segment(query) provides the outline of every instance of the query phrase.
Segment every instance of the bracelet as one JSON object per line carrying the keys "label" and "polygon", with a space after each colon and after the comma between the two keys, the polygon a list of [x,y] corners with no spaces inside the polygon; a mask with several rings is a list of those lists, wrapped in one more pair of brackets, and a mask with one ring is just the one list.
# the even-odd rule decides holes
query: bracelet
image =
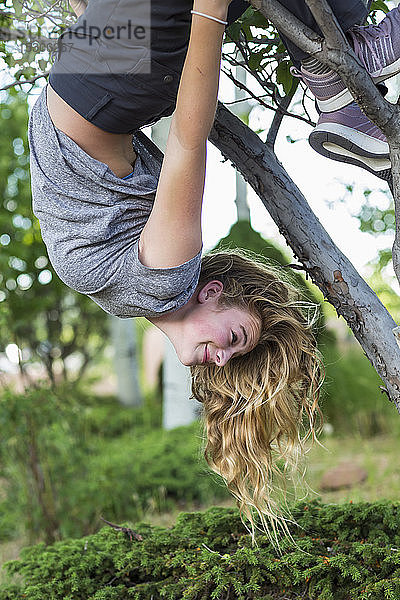
{"label": "bracelet", "polygon": [[227,21],[224,21],[217,18],[204,13],[199,12],[197,11],[191,10],[191,14],[195,14],[212,20],[222,24],[225,25],[229,24],[228,23]]}

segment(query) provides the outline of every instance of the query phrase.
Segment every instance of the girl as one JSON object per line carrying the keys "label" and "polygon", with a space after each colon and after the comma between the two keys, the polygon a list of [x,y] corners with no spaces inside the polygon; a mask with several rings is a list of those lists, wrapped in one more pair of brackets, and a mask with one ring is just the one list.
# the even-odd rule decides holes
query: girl
{"label": "girl", "polygon": [[[226,0],[152,0],[150,16],[144,0],[97,0],[86,7],[76,4],[79,19],[60,38],[60,51],[47,85],[32,110],[29,125],[33,203],[52,264],[64,283],[89,296],[106,311],[123,318],[145,316],[169,337],[182,363],[192,368],[194,396],[203,403],[208,438],[205,455],[211,467],[224,478],[242,513],[250,519],[254,539],[254,509],[267,531],[268,521],[285,525],[271,496],[274,461],[283,457],[285,465],[295,464],[302,449],[303,412],[308,429],[314,434],[319,388],[321,383],[320,362],[307,305],[277,270],[242,252],[217,252],[201,257],[201,210],[205,175],[206,143],[215,115],[222,43],[225,25],[246,7],[245,3]],[[161,167],[152,144],[138,129],[174,111],[164,159]]]}

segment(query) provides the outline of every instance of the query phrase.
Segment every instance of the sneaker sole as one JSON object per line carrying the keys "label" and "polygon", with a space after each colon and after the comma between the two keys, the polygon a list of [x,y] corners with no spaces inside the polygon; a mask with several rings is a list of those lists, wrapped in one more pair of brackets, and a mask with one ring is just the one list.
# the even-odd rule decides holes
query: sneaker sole
{"label": "sneaker sole", "polygon": [[390,164],[388,143],[361,132],[357,130],[338,123],[321,123],[314,128],[309,137],[310,143],[311,141],[315,144],[321,143],[325,141],[333,141],[345,150],[362,157],[379,160],[386,159]]}
{"label": "sneaker sole", "polygon": [[[343,108],[355,100],[350,92],[346,87],[343,91],[329,99],[325,100],[316,100],[319,110],[324,113],[334,112]],[[400,72],[400,59],[397,60],[380,71],[370,74],[374,83],[380,83],[396,75]]]}
{"label": "sneaker sole", "polygon": [[360,155],[360,148],[349,140],[337,134],[327,131],[321,130],[313,131],[309,138],[309,142],[312,148],[321,155],[330,159],[354,165],[365,169],[378,177],[387,181],[391,181],[391,165],[390,161],[387,157],[374,154],[361,149],[364,155]]}

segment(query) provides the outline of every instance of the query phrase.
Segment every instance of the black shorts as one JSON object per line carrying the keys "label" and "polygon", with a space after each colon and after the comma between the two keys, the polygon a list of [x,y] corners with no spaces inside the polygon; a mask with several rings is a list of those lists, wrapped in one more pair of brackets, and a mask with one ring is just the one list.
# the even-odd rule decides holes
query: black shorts
{"label": "black shorts", "polygon": [[[151,0],[90,0],[85,13],[60,36],[58,57],[50,72],[49,83],[59,96],[86,119],[103,130],[113,133],[132,133],[157,121],[162,117],[171,115],[175,108],[180,78],[186,55],[190,33],[192,0],[152,0],[149,6],[150,36],[146,43],[127,33],[127,29],[122,27],[131,19],[132,27],[136,27],[135,6]],[[229,8],[228,17],[229,24],[235,21],[249,6],[245,0],[233,0]],[[104,27],[108,32],[117,30],[119,24],[123,30],[123,37],[111,42],[106,40],[94,28],[99,27],[104,35]]]}
{"label": "black shorts", "polygon": [[[58,58],[50,73],[49,81],[54,90],[76,111],[99,128],[112,133],[132,133],[157,121],[162,117],[171,115],[175,108],[180,78],[186,55],[190,33],[192,0],[90,0],[85,13],[60,37]],[[362,22],[368,12],[362,0],[330,0],[330,4],[342,28],[346,30],[356,23]],[[302,21],[315,31],[319,30],[304,0],[280,0],[280,2]],[[135,26],[135,17],[139,18],[143,7],[147,7],[149,26],[147,39],[141,43],[140,36],[128,36],[126,25],[130,19]],[[234,22],[249,6],[247,0],[232,0],[228,13],[228,25]],[[306,54],[282,36],[293,62],[297,64]],[[107,29],[117,30],[119,25],[124,33],[117,39],[111,40],[103,32]],[[90,30],[90,25],[102,29],[103,35],[98,36]],[[86,29],[82,32],[82,23],[86,23]]]}

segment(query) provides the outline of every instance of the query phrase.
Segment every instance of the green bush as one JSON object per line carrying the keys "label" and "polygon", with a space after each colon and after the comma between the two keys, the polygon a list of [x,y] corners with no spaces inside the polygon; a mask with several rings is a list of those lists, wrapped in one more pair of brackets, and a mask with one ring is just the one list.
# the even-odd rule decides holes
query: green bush
{"label": "green bush", "polygon": [[[101,523],[99,519],[100,514],[109,520],[131,519],[136,520],[143,518],[144,512],[170,509],[178,502],[210,502],[229,496],[225,486],[210,472],[200,451],[201,426],[197,423],[170,431],[151,428],[151,422],[145,422],[144,409],[128,409],[108,400],[96,407],[91,397],[85,397],[71,389],[58,391],[42,388],[19,395],[5,390],[0,397],[0,424],[2,435],[0,450],[0,474],[8,483],[0,508],[3,514],[0,518],[0,540],[28,534],[30,544],[43,538],[47,543],[69,536],[79,536],[95,532]],[[110,426],[116,437],[109,440],[107,430],[107,415],[111,422]]]}
{"label": "green bush", "polygon": [[87,435],[96,436],[96,438],[113,439],[128,432],[135,430],[135,435],[143,435],[153,430],[161,427],[162,408],[160,399],[148,394],[143,406],[134,408],[121,405],[115,397],[92,398],[83,396],[81,402],[85,410],[84,418]]}
{"label": "green bush", "polygon": [[63,397],[47,388],[38,388],[22,394],[16,394],[4,389],[0,396],[0,427],[2,434],[0,449],[0,466],[1,474],[7,481],[5,505],[9,519],[14,521],[14,532],[16,536],[20,534],[22,528],[32,542],[41,534],[50,542],[59,538],[62,497],[66,492],[65,483],[74,480],[80,465],[84,462],[88,449],[85,439],[80,406],[71,392]]}
{"label": "green bush", "polygon": [[93,394],[90,389],[86,389],[88,382],[90,385],[90,378],[82,386],[70,385],[58,385],[56,389],[52,389],[50,393],[55,393],[66,401],[72,396],[74,400],[79,406],[86,435],[98,438],[114,438],[135,428],[135,434],[139,435],[161,428],[162,416],[162,403],[161,398],[155,394],[148,393],[144,395],[143,405],[136,407],[124,406],[114,395],[98,396]]}
{"label": "green bush", "polygon": [[254,547],[235,509],[212,508],[203,513],[181,513],[174,528],[166,529],[139,523],[133,529],[143,540],[127,532],[104,528],[95,535],[76,540],[66,540],[47,547],[43,544],[22,550],[20,559],[4,565],[8,574],[22,576],[25,584],[5,586],[0,590],[0,600],[42,600],[46,598],[53,600],[143,600],[284,600],[306,599],[331,600],[398,600],[400,593],[400,505],[387,502],[338,505],[324,505],[316,502],[297,504],[292,511],[298,525],[290,525],[295,544],[288,539],[281,541],[281,552],[277,554],[266,535],[257,535],[258,547]]}
{"label": "green bush", "polygon": [[218,477],[210,472],[200,453],[199,439],[200,429],[198,423],[170,431],[156,430],[141,437],[132,432],[113,440],[99,444],[97,450],[93,445],[91,454],[85,461],[85,477],[81,477],[72,484],[71,492],[63,503],[63,510],[67,517],[63,530],[65,535],[74,535],[76,531],[85,531],[89,524],[92,531],[98,528],[100,515],[112,521],[128,518],[134,520],[143,518],[144,513],[150,510],[159,511],[171,510],[178,503],[194,502],[201,503],[211,503],[218,499],[229,497],[226,487]]}

